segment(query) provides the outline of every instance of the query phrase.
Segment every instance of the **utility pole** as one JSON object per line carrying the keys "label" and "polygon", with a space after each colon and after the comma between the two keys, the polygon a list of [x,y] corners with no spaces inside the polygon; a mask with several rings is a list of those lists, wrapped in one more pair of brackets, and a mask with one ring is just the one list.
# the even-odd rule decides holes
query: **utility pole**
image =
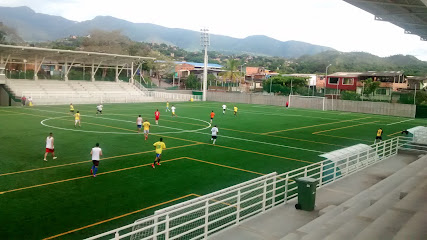
{"label": "utility pole", "polygon": [[205,28],[204,28],[200,30],[201,32],[201,46],[205,47],[204,48],[205,53],[204,58],[204,63],[203,82],[203,101],[206,101],[207,89],[207,75],[208,69],[207,71],[208,58],[207,49],[210,44],[209,34],[208,32],[209,30]]}

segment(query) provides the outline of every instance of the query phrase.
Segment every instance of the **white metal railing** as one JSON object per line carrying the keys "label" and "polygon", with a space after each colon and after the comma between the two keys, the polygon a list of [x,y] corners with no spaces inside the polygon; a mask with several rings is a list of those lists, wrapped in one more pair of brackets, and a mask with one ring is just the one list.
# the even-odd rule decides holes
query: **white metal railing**
{"label": "white metal railing", "polygon": [[204,239],[230,226],[238,224],[256,215],[272,209],[281,204],[285,204],[290,200],[297,197],[297,186],[295,180],[300,177],[311,177],[317,179],[319,188],[325,186],[385,159],[397,154],[399,148],[410,144],[412,138],[396,137],[371,145],[371,149],[352,155],[348,155],[337,161],[326,160],[316,163],[281,174],[273,173],[188,201],[157,211],[151,216],[138,220],[131,224],[88,238],[89,240],[102,238],[111,239],[129,239],[133,240],[146,239]]}

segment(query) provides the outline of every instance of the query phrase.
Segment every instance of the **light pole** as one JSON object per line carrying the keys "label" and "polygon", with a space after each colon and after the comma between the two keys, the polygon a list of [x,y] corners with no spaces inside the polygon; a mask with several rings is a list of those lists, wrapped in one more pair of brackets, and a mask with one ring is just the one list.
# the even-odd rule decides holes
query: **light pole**
{"label": "light pole", "polygon": [[[325,77],[326,84],[328,80],[328,68],[333,64],[329,64],[326,68]],[[333,95],[332,98],[332,103],[331,110],[333,110]]]}
{"label": "light pole", "polygon": [[203,82],[203,101],[206,101],[207,89],[207,70],[208,58],[207,49],[210,44],[209,34],[208,32],[209,30],[205,28],[200,30],[201,32],[201,46],[203,46],[205,51],[204,58],[204,63]]}

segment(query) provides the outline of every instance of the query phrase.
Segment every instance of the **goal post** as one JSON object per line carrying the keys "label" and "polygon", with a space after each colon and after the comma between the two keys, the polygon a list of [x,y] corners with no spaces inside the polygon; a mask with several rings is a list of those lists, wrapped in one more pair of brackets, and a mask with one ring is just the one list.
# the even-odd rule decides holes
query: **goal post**
{"label": "goal post", "polygon": [[325,111],[326,109],[326,99],[325,97],[313,96],[290,95],[289,94],[289,99],[288,101],[289,107],[302,108],[311,109],[315,109]]}

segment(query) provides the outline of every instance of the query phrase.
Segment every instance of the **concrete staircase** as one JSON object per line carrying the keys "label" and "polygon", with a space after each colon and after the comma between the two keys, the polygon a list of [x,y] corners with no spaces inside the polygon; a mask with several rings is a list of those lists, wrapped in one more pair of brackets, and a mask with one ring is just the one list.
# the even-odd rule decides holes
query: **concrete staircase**
{"label": "concrete staircase", "polygon": [[319,211],[320,216],[282,238],[282,240],[303,240],[326,239],[334,240],[343,239],[355,239],[359,240],[370,239],[427,239],[427,156],[424,156],[403,168],[374,185],[337,206],[331,205]]}

